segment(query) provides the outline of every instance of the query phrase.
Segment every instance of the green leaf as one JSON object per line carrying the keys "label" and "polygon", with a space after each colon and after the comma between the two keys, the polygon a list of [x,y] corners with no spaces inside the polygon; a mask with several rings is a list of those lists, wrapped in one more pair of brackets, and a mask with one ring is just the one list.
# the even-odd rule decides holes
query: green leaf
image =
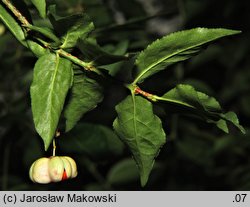
{"label": "green leaf", "polygon": [[83,39],[87,38],[90,33],[94,30],[94,25],[88,15],[84,14],[78,14],[70,16],[65,17],[61,17],[57,16],[56,11],[55,5],[54,5],[49,8],[50,14],[50,19],[52,24],[57,32],[59,32],[62,37],[62,41],[63,43],[61,47],[62,49],[72,48],[76,45],[79,39]]}
{"label": "green leaf", "polygon": [[134,83],[143,82],[147,78],[160,71],[164,69],[168,66],[175,63],[186,60],[196,55],[209,43],[223,37],[240,33],[240,31],[224,29],[216,29],[198,28],[187,30],[173,33],[162,38],[154,42],[138,55],[136,62],[138,68],[136,77]]}
{"label": "green leaf", "polygon": [[25,39],[25,35],[21,27],[16,21],[7,11],[0,3],[0,18],[3,23],[7,26],[10,31],[22,45],[27,46]]}
{"label": "green leaf", "polygon": [[35,125],[37,131],[42,138],[45,146],[45,150],[47,150],[55,134],[64,103],[67,93],[72,83],[72,66],[71,62],[66,59],[59,57],[59,55],[49,53],[39,58],[35,65],[32,85],[30,90],[31,94],[32,112]]}
{"label": "green leaf", "polygon": [[31,30],[38,32],[48,38],[55,42],[56,46],[59,46],[61,43],[60,39],[58,38],[50,28],[46,27],[38,27],[33,25],[30,25],[27,27]]}
{"label": "green leaf", "polygon": [[[112,51],[109,52],[117,56],[123,56],[125,60],[125,55],[127,56],[126,53],[128,49],[129,43],[129,41],[126,40],[122,41],[114,47]],[[120,62],[112,61],[114,63],[107,65],[103,66],[100,68],[107,70],[110,75],[114,77],[115,76],[117,75],[122,68],[122,67],[125,63],[124,61],[118,61]],[[127,74],[129,70],[126,66],[126,72]],[[127,61],[130,59],[130,57],[127,57]],[[134,65],[134,60],[133,62],[133,67]]]}
{"label": "green leaf", "polygon": [[37,9],[38,10],[40,15],[42,18],[46,18],[46,0],[31,0],[31,1]]}
{"label": "green leaf", "polygon": [[26,34],[25,34],[23,29],[22,28],[18,23],[8,12],[0,3],[0,20],[7,26],[10,31],[20,43],[24,46],[28,48],[38,57],[39,57],[45,54],[46,50],[41,46],[35,42],[30,40],[26,39]]}
{"label": "green leaf", "polygon": [[115,130],[123,142],[127,144],[131,151],[140,171],[141,184],[143,187],[146,183],[153,166],[155,157],[158,155],[160,149],[165,142],[166,137],[164,132],[162,126],[161,120],[153,113],[153,108],[151,102],[139,96],[129,96],[117,106],[116,105],[116,109],[118,116],[114,122],[113,126]]}
{"label": "green leaf", "polygon": [[[87,38],[87,39],[79,41],[78,46],[82,53],[83,53],[85,60],[86,61],[91,61],[94,65],[98,65],[98,66],[102,65],[106,65],[129,59],[125,55],[118,55],[110,54],[102,49],[93,38]],[[124,47],[124,42],[122,46]],[[126,50],[127,48],[125,44]],[[122,53],[124,54],[126,52]]]}
{"label": "green leaf", "polygon": [[62,37],[64,42],[62,46],[62,48],[73,48],[77,43],[79,39],[85,39],[94,28],[93,22],[91,22],[88,16],[84,15],[82,15],[82,16],[79,20],[75,22],[75,25],[70,28],[66,34]]}
{"label": "green leaf", "polygon": [[122,154],[125,145],[121,142],[117,136],[112,130],[105,126],[94,124],[84,123],[80,123],[72,130],[64,135],[60,140],[60,146],[65,152],[70,153],[74,153],[81,154],[85,153],[95,159],[101,160],[115,155],[117,156]]}
{"label": "green leaf", "polygon": [[126,159],[119,162],[111,168],[111,169],[108,173],[107,178],[108,182],[113,185],[131,184],[133,182],[138,180],[139,178],[138,171],[137,167],[135,163],[132,159]]}
{"label": "green leaf", "polygon": [[233,112],[230,111],[225,114],[220,114],[221,118],[216,124],[217,124],[217,128],[218,127],[227,133],[229,133],[228,127],[228,123],[230,123],[237,127],[244,135],[246,133],[244,127],[242,127],[239,123],[239,121],[237,115]]}
{"label": "green leaf", "polygon": [[242,133],[246,133],[245,132],[244,128],[240,125],[237,117],[235,113],[231,112],[224,114],[219,103],[217,102],[215,98],[209,96],[203,93],[197,91],[192,87],[193,86],[180,84],[162,96],[157,98],[159,100],[181,106],[191,110],[192,114],[193,112],[197,113],[203,117],[207,122],[214,123],[221,129],[227,133],[228,133],[228,123],[230,123],[236,126]]}
{"label": "green leaf", "polygon": [[84,114],[93,109],[97,106],[97,104],[101,102],[103,98],[103,94],[101,86],[93,79],[87,77],[86,75],[82,74],[78,74],[74,76],[74,81],[72,89],[70,95],[70,99],[65,111],[66,125],[66,131],[68,131],[72,129]]}

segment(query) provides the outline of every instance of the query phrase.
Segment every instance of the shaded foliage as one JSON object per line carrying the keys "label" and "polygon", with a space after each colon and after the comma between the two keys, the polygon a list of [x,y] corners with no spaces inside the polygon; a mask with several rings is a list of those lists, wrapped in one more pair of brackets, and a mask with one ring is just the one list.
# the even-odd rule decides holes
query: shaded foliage
{"label": "shaded foliage", "polygon": [[[152,41],[160,38],[160,31],[151,27],[150,22],[155,21],[163,27],[170,27],[170,19],[181,18],[182,24],[175,23],[174,30],[185,29],[196,27],[221,27],[242,30],[242,34],[232,40],[226,39],[211,47],[195,58],[173,66],[145,81],[144,88],[162,94],[180,84],[189,84],[199,91],[215,97],[227,111],[235,111],[239,116],[240,123],[246,128],[247,134],[243,135],[229,125],[230,135],[226,135],[215,127],[204,124],[198,120],[174,113],[180,110],[174,105],[166,105],[159,102],[154,110],[161,119],[168,136],[166,147],[161,151],[145,189],[150,190],[250,190],[249,172],[250,160],[250,125],[249,99],[250,82],[249,35],[249,1],[213,1],[205,0],[201,2],[193,0],[169,1],[155,0],[156,6],[151,5],[151,10],[156,10],[162,15],[153,19],[149,18],[149,8],[135,0],[123,1],[117,1],[113,6],[112,1],[90,0],[60,1],[47,1],[47,7],[57,2],[58,8],[62,16],[71,15],[85,10],[93,19],[96,29],[91,35],[97,39],[99,45],[104,48],[103,55],[113,54],[122,55],[127,52],[142,50]],[[81,124],[67,135],[58,139],[58,154],[70,154],[79,164],[79,175],[77,179],[62,183],[43,186],[35,185],[28,180],[28,170],[31,163],[38,157],[51,154],[51,147],[46,153],[42,149],[43,144],[34,129],[30,107],[30,98],[29,89],[32,79],[32,68],[37,59],[24,47],[37,47],[36,42],[30,40],[31,45],[23,47],[14,38],[4,25],[0,22],[0,151],[1,155],[0,166],[0,183],[3,190],[134,190],[141,189],[136,167],[130,159],[130,154],[118,140],[114,141],[110,137],[118,138],[109,130],[116,115],[115,107],[127,94],[126,90],[119,86],[112,80],[108,82],[99,77],[95,77],[104,88],[104,101],[92,111],[87,113],[80,121]],[[132,70],[134,59],[102,67],[119,80],[132,80],[132,76],[127,72]],[[39,11],[27,1],[32,11],[34,25],[51,25],[45,20],[41,21],[38,17],[39,13],[44,17],[44,10]],[[23,5],[17,4],[23,12],[28,9]],[[93,140],[102,139],[98,148]],[[73,142],[68,143],[68,136],[72,136]],[[126,42],[123,48],[119,48],[122,42]],[[80,47],[72,52],[78,54]],[[69,47],[76,44],[76,39]],[[21,41],[24,34],[20,33]],[[216,3],[218,7],[210,6]],[[84,44],[91,44],[85,40]],[[35,55],[40,57],[40,52]],[[93,133],[89,134],[91,128]]]}

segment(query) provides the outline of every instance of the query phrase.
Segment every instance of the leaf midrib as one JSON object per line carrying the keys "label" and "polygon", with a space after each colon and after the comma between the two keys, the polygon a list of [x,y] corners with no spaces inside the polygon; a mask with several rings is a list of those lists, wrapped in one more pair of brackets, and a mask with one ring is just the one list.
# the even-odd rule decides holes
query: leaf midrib
{"label": "leaf midrib", "polygon": [[187,103],[180,101],[178,101],[173,99],[165,98],[164,96],[162,97],[157,97],[157,100],[160,100],[168,102],[182,105],[188,107],[195,109],[198,109],[196,107]]}
{"label": "leaf midrib", "polygon": [[[53,100],[52,100],[53,98],[52,93],[54,90],[55,86],[55,82],[56,76],[58,72],[60,59],[58,58],[60,58],[58,54],[56,54],[56,62],[54,74],[52,80],[52,86],[50,91],[49,92],[49,98],[50,106],[52,106]],[[52,108],[54,107],[50,107],[49,109],[50,111],[48,112],[52,115],[50,116],[53,117],[52,114]]]}
{"label": "leaf midrib", "polygon": [[[142,156],[140,150],[140,144],[139,146],[137,138],[138,134],[137,129],[136,119],[137,121],[136,116],[136,112],[137,114],[136,107],[135,95],[131,90],[132,95],[133,107],[134,107],[133,112],[134,110],[133,117],[134,128],[135,134],[135,141],[139,154],[138,152],[138,157],[139,155],[140,159],[138,159],[142,161]],[[144,177],[145,173],[143,165],[143,162],[141,162],[140,165],[142,166],[140,170],[143,173],[141,173]],[[139,166],[139,163],[138,164]]]}
{"label": "leaf midrib", "polygon": [[221,37],[218,37],[214,39],[210,39],[209,41],[205,41],[201,43],[197,44],[193,46],[191,46],[187,48],[174,53],[166,57],[162,58],[158,61],[157,62],[150,65],[142,72],[140,73],[134,81],[133,84],[139,83],[138,82],[142,76],[143,76],[150,70],[154,67],[159,64],[165,60],[166,60],[174,56],[187,50],[189,50],[196,47],[200,46],[209,42],[213,40],[215,40]]}

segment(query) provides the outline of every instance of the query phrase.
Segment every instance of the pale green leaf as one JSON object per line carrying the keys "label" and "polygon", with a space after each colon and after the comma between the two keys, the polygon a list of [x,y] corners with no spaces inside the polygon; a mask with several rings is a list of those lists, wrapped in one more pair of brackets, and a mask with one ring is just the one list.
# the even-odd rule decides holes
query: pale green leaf
{"label": "pale green leaf", "polygon": [[74,76],[74,80],[72,89],[70,95],[69,103],[66,107],[65,113],[66,123],[66,131],[67,131],[71,130],[84,114],[93,109],[97,106],[97,104],[101,102],[103,98],[102,87],[93,79],[89,78],[84,74],[78,74]]}
{"label": "pale green leaf", "polygon": [[62,58],[55,54],[49,53],[39,58],[35,65],[32,85],[30,90],[31,94],[32,112],[35,125],[37,131],[42,138],[45,146],[45,150],[47,150],[55,134],[63,107],[66,96],[69,89],[72,83],[72,66],[71,62],[66,59]]}
{"label": "pale green leaf", "polygon": [[175,63],[186,60],[196,55],[209,43],[223,37],[240,33],[240,31],[224,29],[218,28],[220,29],[195,28],[196,29],[187,30],[173,33],[162,38],[154,42],[138,55],[136,62],[137,68],[138,69],[134,83],[141,82],[145,79],[160,71],[164,69],[168,66]]}
{"label": "pale green leaf", "polygon": [[122,141],[126,143],[131,151],[140,171],[141,183],[143,187],[146,183],[153,166],[155,157],[158,155],[160,149],[165,142],[166,136],[163,130],[161,121],[153,112],[153,108],[151,102],[139,96],[129,96],[117,106],[116,105],[116,109],[118,116],[114,122],[113,125],[116,132],[118,134]]}
{"label": "pale green leaf", "polygon": [[219,103],[217,102],[215,98],[209,96],[201,92],[196,91],[192,86],[188,85],[180,84],[162,96],[157,98],[159,100],[170,103],[182,106],[190,110],[191,113],[196,113],[204,118],[207,122],[214,123],[222,130],[228,133],[228,126],[229,122],[237,127],[244,134],[244,128],[240,125],[237,117],[235,113],[231,112],[224,114]]}
{"label": "pale green leaf", "polygon": [[25,39],[25,35],[21,27],[16,21],[7,11],[0,3],[0,18],[3,23],[7,26],[10,31],[16,38],[21,44],[27,47],[27,45]]}
{"label": "pale green leaf", "polygon": [[37,9],[38,10],[40,15],[42,18],[46,18],[46,0],[31,0],[31,1]]}

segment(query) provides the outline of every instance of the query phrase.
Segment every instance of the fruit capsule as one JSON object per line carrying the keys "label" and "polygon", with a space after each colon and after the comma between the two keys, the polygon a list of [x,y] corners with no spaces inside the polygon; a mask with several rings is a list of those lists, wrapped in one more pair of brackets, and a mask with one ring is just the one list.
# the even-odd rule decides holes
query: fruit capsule
{"label": "fruit capsule", "polygon": [[53,156],[49,158],[42,157],[44,158],[40,158],[33,163],[30,168],[29,175],[30,178],[33,182],[42,184],[46,184],[52,182],[60,182],[60,181],[73,178],[77,176],[77,167],[75,161],[71,158],[67,156]]}

